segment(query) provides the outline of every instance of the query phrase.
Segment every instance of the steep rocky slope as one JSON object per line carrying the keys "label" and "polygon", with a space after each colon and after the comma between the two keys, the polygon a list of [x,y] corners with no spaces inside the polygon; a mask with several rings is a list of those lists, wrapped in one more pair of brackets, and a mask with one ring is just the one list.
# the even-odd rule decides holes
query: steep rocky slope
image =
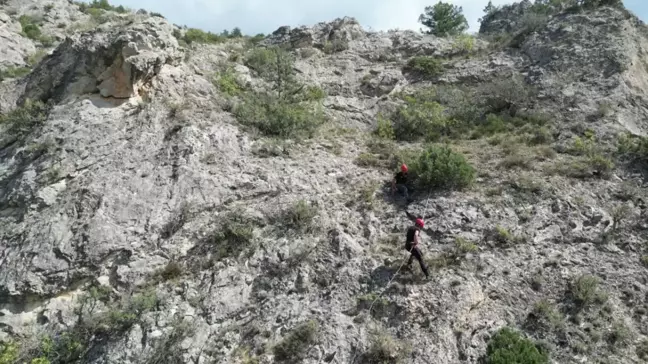
{"label": "steep rocky slope", "polygon": [[[202,43],[157,15],[83,10],[78,4],[62,0],[49,2],[9,1],[0,8],[0,71],[4,77],[0,86],[0,321],[1,363],[72,363],[323,363],[477,363],[490,353],[489,344],[502,327],[511,327],[532,341],[556,363],[642,363],[648,359],[648,289],[645,158],[623,134],[646,135],[646,28],[626,10],[609,7],[557,13],[529,26],[503,21],[530,10],[505,8],[486,19],[479,38],[443,39],[407,31],[367,32],[350,17],[301,28],[282,27],[259,43],[239,38]],[[418,266],[396,272],[408,255],[402,248],[404,232],[411,222],[400,201],[390,196],[388,182],[400,161],[426,147],[418,137],[403,138],[405,125],[437,131],[426,123],[470,120],[430,141],[445,141],[473,165],[477,176],[468,189],[419,190],[407,211],[426,218],[422,247],[433,274],[425,281]],[[323,124],[308,133],[288,128],[284,135],[250,122],[249,114],[264,120],[302,120],[299,106],[286,113],[256,102],[282,78],[296,77],[294,94],[310,92],[323,111]],[[259,48],[281,46],[295,56],[294,67],[285,67]],[[376,127],[396,131],[398,142],[375,136]],[[24,24],[39,23],[42,36],[26,37]],[[304,130],[321,114],[306,114]]]}

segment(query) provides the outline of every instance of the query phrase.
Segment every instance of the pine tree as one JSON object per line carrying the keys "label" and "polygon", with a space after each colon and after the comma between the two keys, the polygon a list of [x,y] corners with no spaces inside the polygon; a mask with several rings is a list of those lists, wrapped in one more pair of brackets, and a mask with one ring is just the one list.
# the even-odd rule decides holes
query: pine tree
{"label": "pine tree", "polygon": [[439,1],[438,3],[433,6],[429,6],[425,7],[424,14],[420,15],[419,20],[423,25],[430,29],[424,33],[445,37],[446,36],[459,34],[468,29],[468,24],[466,19],[462,12],[462,7]]}

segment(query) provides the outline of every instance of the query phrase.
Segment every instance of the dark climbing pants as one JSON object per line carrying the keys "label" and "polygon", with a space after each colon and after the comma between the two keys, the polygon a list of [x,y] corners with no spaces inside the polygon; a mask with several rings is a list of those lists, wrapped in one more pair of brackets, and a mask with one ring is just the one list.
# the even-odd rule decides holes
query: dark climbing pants
{"label": "dark climbing pants", "polygon": [[423,255],[419,248],[417,247],[412,248],[412,244],[406,244],[406,250],[409,252],[411,248],[411,254],[407,263],[408,267],[410,267],[413,261],[413,259],[417,259],[421,268],[421,269],[427,278],[429,276],[428,269],[424,261]]}
{"label": "dark climbing pants", "polygon": [[409,192],[407,186],[403,184],[397,184],[396,187],[397,191],[406,199],[409,199]]}

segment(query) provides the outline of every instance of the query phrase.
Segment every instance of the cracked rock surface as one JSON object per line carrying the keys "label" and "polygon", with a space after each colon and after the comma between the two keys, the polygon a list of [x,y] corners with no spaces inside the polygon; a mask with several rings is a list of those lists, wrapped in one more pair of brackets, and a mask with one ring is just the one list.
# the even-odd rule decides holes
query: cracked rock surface
{"label": "cracked rock surface", "polygon": [[[259,90],[267,84],[240,59],[252,48],[246,40],[232,39],[216,44],[182,44],[176,36],[186,31],[157,16],[112,13],[106,23],[85,30],[90,16],[69,1],[53,1],[49,11],[38,1],[10,1],[0,6],[0,70],[20,66],[39,49],[44,55],[27,74],[0,81],[0,112],[5,116],[39,99],[45,106],[30,129],[17,134],[9,123],[0,123],[0,343],[14,342],[36,354],[44,335],[81,334],[93,317],[94,334],[68,362],[97,363],[261,363],[281,362],[278,346],[295,332],[308,332],[311,319],[318,327],[296,363],[368,363],[376,326],[395,342],[392,352],[407,352],[401,363],[479,363],[494,332],[505,326],[514,327],[549,350],[555,363],[641,363],[648,348],[648,269],[642,258],[648,254],[645,170],[616,165],[609,178],[579,178],[552,172],[572,166],[567,150],[575,135],[590,129],[602,146],[614,146],[618,132],[647,135],[648,39],[645,27],[623,10],[608,7],[554,16],[514,47],[496,48],[484,38],[477,38],[469,55],[457,51],[456,40],[406,31],[368,32],[352,17],[298,28],[282,27],[255,46],[284,45],[297,57],[293,69],[299,81],[326,91],[322,104],[329,121],[308,140],[279,140],[262,136],[239,123],[214,77],[226,64],[237,80]],[[393,171],[384,166],[358,163],[359,156],[369,152],[378,117],[399,107],[399,93],[434,86],[442,90],[473,89],[499,82],[515,93],[517,78],[538,90],[532,109],[551,115],[551,151],[514,166],[503,142],[470,137],[455,145],[478,170],[475,186],[464,191],[428,194],[419,192],[407,211],[426,216],[421,248],[433,274],[426,282],[416,262],[394,275],[408,257],[402,246],[410,219],[388,188]],[[578,310],[571,287],[581,275],[595,275],[606,299]],[[56,41],[49,47],[20,35],[19,15],[39,14]],[[423,80],[403,70],[413,56],[431,56],[443,60],[443,74]],[[301,199],[315,210],[310,228],[302,230],[282,226],[284,215]],[[514,19],[524,8],[505,9],[483,25],[480,32],[515,31]],[[233,253],[225,257],[213,238],[235,230],[250,244],[237,240]],[[544,326],[533,320],[538,302],[549,301],[560,317]],[[471,242],[476,247],[457,258],[457,241]],[[67,19],[78,23],[78,31],[56,27]],[[402,147],[420,148],[422,143],[403,143]],[[621,222],[615,211],[624,206]]]}

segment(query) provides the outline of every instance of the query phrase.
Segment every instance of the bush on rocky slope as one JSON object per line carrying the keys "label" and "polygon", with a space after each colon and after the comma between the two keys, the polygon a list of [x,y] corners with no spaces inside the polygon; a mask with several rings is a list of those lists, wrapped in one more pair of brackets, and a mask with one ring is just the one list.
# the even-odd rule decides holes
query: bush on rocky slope
{"label": "bush on rocky slope", "polygon": [[648,137],[634,136],[625,134],[618,138],[617,145],[617,153],[621,156],[634,161],[644,162],[648,162]]}
{"label": "bush on rocky slope", "polygon": [[302,84],[296,80],[293,64],[294,60],[292,55],[277,47],[254,49],[246,56],[245,64],[268,83],[268,89],[261,91],[251,91],[241,94],[241,101],[234,109],[234,114],[242,124],[253,126],[266,135],[287,138],[309,138],[326,119],[319,101],[325,97],[325,93],[319,88]]}
{"label": "bush on rocky slope", "polygon": [[14,342],[6,342],[4,343],[0,343],[0,364],[14,364],[18,358],[19,348]]}
{"label": "bush on rocky slope", "polygon": [[309,138],[313,136],[317,128],[325,122],[325,118],[321,107],[308,103],[301,103],[291,102],[269,93],[260,93],[254,92],[245,95],[242,102],[235,107],[234,114],[242,124],[253,126],[265,135],[286,138]]}
{"label": "bush on rocky slope", "polygon": [[[422,141],[434,142],[445,139],[477,138],[502,133],[516,133],[518,137],[528,144],[541,144],[550,142],[553,138],[547,128],[548,120],[546,116],[529,111],[520,111],[529,107],[533,99],[534,90],[526,85],[522,79],[514,78],[507,83],[496,81],[484,84],[473,90],[445,87],[434,87],[420,89],[410,94],[400,96],[404,102],[386,118],[391,121],[395,139],[405,141]],[[387,131],[387,122],[381,115],[379,119],[382,134]]]}
{"label": "bush on rocky slope", "polygon": [[394,339],[389,333],[384,330],[376,330],[371,333],[371,345],[363,355],[362,362],[368,364],[399,364],[405,362],[412,350],[411,345]]}
{"label": "bush on rocky slope", "polygon": [[12,66],[14,67],[8,67],[2,70],[0,70],[0,82],[5,79],[12,78],[19,78],[24,76],[30,73],[31,69],[26,67],[18,67]]}
{"label": "bush on rocky slope", "polygon": [[427,78],[432,78],[440,76],[444,71],[444,67],[442,63],[437,59],[433,57],[425,56],[417,56],[410,59],[404,68],[404,72],[410,72],[422,77]]}
{"label": "bush on rocky slope", "polygon": [[181,39],[188,44],[197,43],[210,43],[214,44],[222,42],[225,40],[221,35],[215,34],[211,32],[206,32],[202,30],[195,28],[189,28]]}
{"label": "bush on rocky slope", "polygon": [[44,46],[48,47],[52,45],[54,41],[52,37],[42,34],[39,24],[42,23],[42,19],[26,15],[22,15],[19,19],[22,29],[23,35],[35,41],[39,42]]}
{"label": "bush on rocky slope", "polygon": [[27,100],[22,106],[13,110],[7,114],[0,115],[0,125],[5,124],[6,125],[6,134],[15,137],[20,138],[25,136],[39,126],[46,120],[47,114],[47,106],[39,101],[33,101]]}
{"label": "bush on rocky slope", "polygon": [[281,362],[297,363],[312,345],[316,342],[319,326],[316,321],[310,321],[302,322],[293,329],[284,339],[274,346],[273,351],[276,359]]}
{"label": "bush on rocky slope", "polygon": [[513,363],[522,364],[542,364],[549,363],[548,355],[540,351],[531,340],[527,339],[520,334],[506,327],[499,330],[490,340],[487,347],[487,353],[486,364],[509,364]]}
{"label": "bush on rocky slope", "polygon": [[74,307],[74,312],[77,316],[77,321],[75,325],[61,330],[55,334],[45,334],[24,342],[22,347],[12,344],[0,346],[0,363],[12,364],[16,361],[23,362],[45,364],[60,364],[74,362],[87,359],[87,356],[95,346],[118,337],[140,321],[142,315],[154,309],[160,303],[154,290],[142,290],[120,300],[111,301],[111,289],[106,287],[90,287],[87,292],[79,298],[78,305]]}
{"label": "bush on rocky slope", "polygon": [[444,113],[444,109],[440,104],[419,95],[405,97],[405,104],[396,111],[391,117],[394,123],[394,131],[396,140],[411,141],[417,141],[421,140],[433,142],[449,136],[455,131],[453,120],[449,119]]}
{"label": "bush on rocky slope", "polygon": [[212,231],[206,238],[206,243],[210,251],[212,251],[212,257],[215,261],[230,257],[236,258],[242,253],[254,249],[253,243],[254,233],[254,228],[251,222],[241,212],[231,212],[222,218],[219,226]]}
{"label": "bush on rocky slope", "polygon": [[87,13],[91,13],[91,9],[98,9],[106,11],[113,11],[119,13],[125,13],[129,10],[123,6],[119,5],[120,6],[114,6],[110,4],[108,0],[94,0],[89,3],[80,2],[76,2],[79,7],[80,11]]}
{"label": "bush on rocky slope", "polygon": [[218,88],[221,92],[228,96],[240,96],[246,90],[245,86],[237,79],[235,71],[231,68],[227,68],[220,72],[214,80],[214,83]]}
{"label": "bush on rocky slope", "polygon": [[468,187],[473,183],[475,176],[475,170],[473,166],[469,164],[463,155],[456,152],[447,146],[431,145],[420,153],[418,156],[409,163],[410,170],[415,179],[417,184],[422,191],[442,189],[459,190]]}

